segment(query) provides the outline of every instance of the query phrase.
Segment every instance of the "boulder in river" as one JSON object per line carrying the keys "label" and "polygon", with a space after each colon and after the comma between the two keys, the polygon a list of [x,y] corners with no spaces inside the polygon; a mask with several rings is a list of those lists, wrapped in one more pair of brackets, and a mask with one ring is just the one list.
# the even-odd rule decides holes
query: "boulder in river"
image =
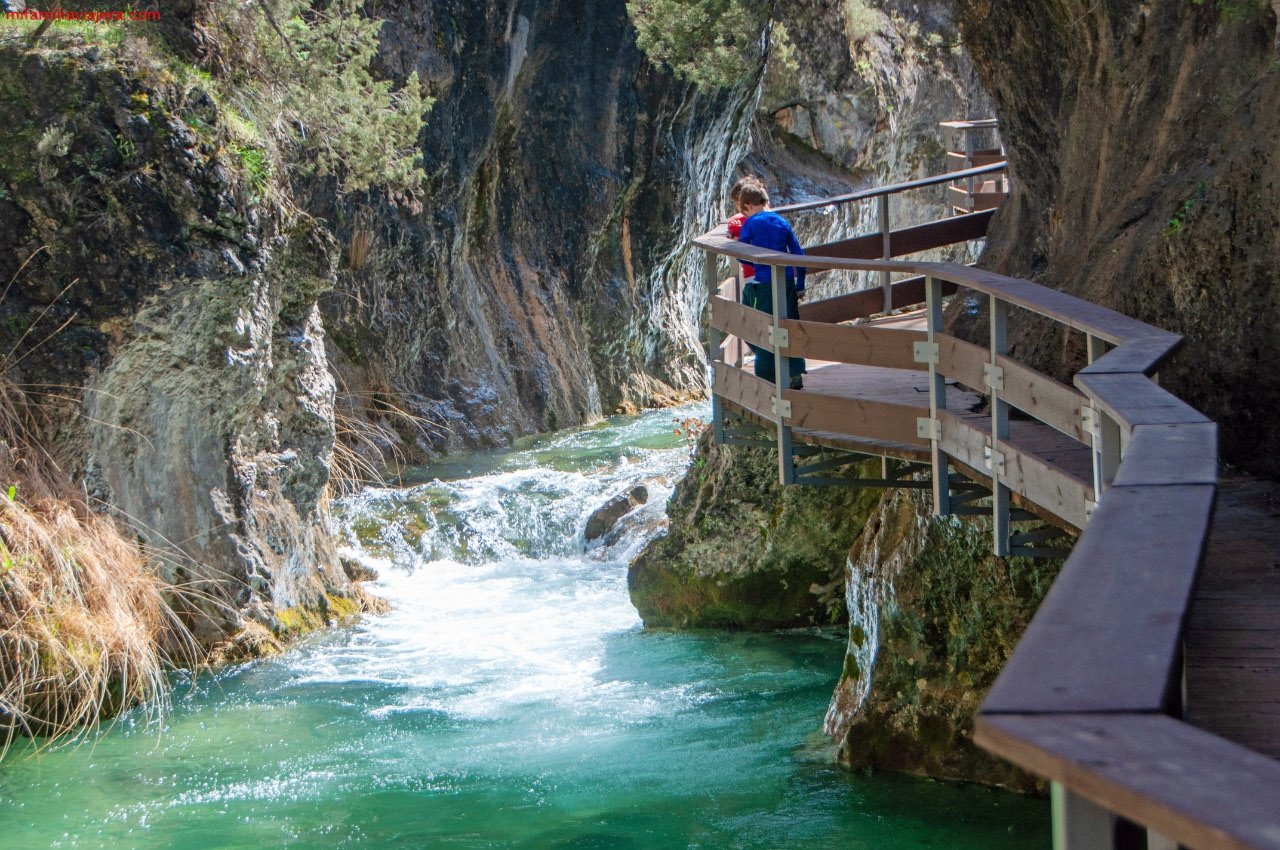
{"label": "boulder in river", "polygon": [[636,507],[646,503],[649,497],[647,488],[643,485],[636,485],[612,498],[591,514],[587,522],[584,534],[586,541],[590,542],[599,539],[612,530],[619,520]]}

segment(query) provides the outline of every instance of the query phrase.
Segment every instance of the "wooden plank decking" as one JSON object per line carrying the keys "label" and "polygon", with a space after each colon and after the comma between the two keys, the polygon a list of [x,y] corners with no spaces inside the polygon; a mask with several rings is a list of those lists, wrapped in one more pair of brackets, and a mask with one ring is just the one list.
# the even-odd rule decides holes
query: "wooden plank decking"
{"label": "wooden plank decking", "polygon": [[[871,402],[880,402],[918,408],[921,416],[928,416],[928,374],[918,371],[810,360],[803,391],[786,391],[785,397],[797,400],[805,393]],[[1016,419],[1010,422],[1009,444],[1024,454],[1033,456],[1058,473],[1086,488],[1091,486],[1092,457],[1088,448],[1050,427],[1034,420]],[[812,428],[792,427],[795,442],[925,463],[930,461],[930,447],[926,444],[904,440],[876,439]],[[986,436],[990,434],[991,418],[980,395],[951,382],[947,389],[947,410],[955,419]],[[981,483],[989,482],[989,471],[975,458],[966,464],[962,458],[953,465],[968,477]],[[1078,529],[1079,517],[1056,513],[1057,518]],[[749,357],[745,368],[751,369]]]}
{"label": "wooden plank decking", "polygon": [[1217,508],[1211,529],[1206,557],[1189,615],[1185,639],[1188,722],[1273,758],[1280,758],[1280,484],[1224,475],[1221,481]]}

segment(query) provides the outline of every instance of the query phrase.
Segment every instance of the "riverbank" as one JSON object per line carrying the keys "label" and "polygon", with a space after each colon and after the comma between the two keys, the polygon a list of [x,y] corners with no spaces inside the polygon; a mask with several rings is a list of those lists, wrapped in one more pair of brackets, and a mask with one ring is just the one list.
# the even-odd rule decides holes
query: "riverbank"
{"label": "riverbank", "polygon": [[[522,442],[511,451],[459,457],[419,470],[413,487],[368,490],[335,507],[351,552],[381,573],[375,589],[396,604],[392,612],[315,634],[287,652],[178,687],[175,709],[162,728],[131,712],[89,746],[12,759],[0,771],[0,828],[19,846],[247,848],[269,846],[414,848],[437,841],[460,847],[760,848],[947,847],[995,850],[1048,846],[1044,803],[1008,794],[901,777],[852,774],[835,765],[818,726],[839,670],[844,636],[834,629],[760,633],[645,631],[626,594],[626,563],[661,526],[664,502],[689,459],[687,444],[671,432],[672,411],[651,412]],[[581,535],[593,509],[638,483],[649,487],[653,498],[620,521],[616,536],[588,549]]]}

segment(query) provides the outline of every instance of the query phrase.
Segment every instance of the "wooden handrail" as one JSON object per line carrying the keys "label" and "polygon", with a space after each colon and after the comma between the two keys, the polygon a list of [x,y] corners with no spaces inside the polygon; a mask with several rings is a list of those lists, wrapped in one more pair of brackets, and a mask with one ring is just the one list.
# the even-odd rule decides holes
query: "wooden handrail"
{"label": "wooden handrail", "polygon": [[946,184],[955,180],[1003,171],[1008,167],[1004,161],[987,165],[874,188],[828,198],[817,201],[795,203],[774,208],[779,214],[800,212],[830,206],[840,205],[932,186]]}
{"label": "wooden handrail", "polygon": [[[1073,551],[979,711],[974,738],[981,746],[1053,782],[1064,812],[1087,801],[1150,829],[1161,847],[1280,848],[1280,764],[1167,716],[1181,711],[1181,634],[1209,532],[1217,488],[1217,426],[1154,382],[1151,377],[1178,347],[1182,337],[1040,284],[958,264],[779,253],[736,242],[720,227],[692,241],[707,253],[764,265],[918,274],[891,287],[891,303],[917,303],[936,281],[985,295],[993,306],[1016,305],[1087,334],[1092,362],[1066,386],[991,350],[942,334],[937,306],[931,312],[927,346],[937,344],[936,372],[982,390],[993,368],[1000,373],[996,398],[1094,449],[1094,487],[1064,478],[1003,436],[999,487],[1013,490],[1082,529]],[[813,427],[868,439],[900,440],[929,410],[894,406],[866,415],[842,398],[785,390],[717,362],[714,391],[783,427]],[[791,332],[790,345],[775,345],[776,354],[835,354],[845,362],[920,369],[904,360],[903,337],[833,323],[878,312],[880,290],[868,290],[801,306],[801,321],[762,317],[767,325]],[[946,456],[975,469],[992,453],[992,434],[960,416],[939,408],[935,442]],[[968,176],[956,173],[778,209],[787,213],[875,197]],[[843,254],[869,253],[876,236],[841,242]]]}

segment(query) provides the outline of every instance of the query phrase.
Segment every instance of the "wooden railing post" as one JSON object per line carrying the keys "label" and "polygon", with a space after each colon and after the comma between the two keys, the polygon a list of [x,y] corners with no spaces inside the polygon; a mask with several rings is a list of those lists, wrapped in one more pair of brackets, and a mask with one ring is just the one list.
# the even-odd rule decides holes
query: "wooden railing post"
{"label": "wooden railing post", "polygon": [[946,409],[946,378],[939,370],[937,351],[937,334],[941,331],[943,322],[942,282],[939,278],[927,277],[925,289],[926,296],[927,332],[929,389],[930,431],[928,436],[930,440],[934,512],[938,517],[951,513],[950,500],[949,467],[947,457],[941,446],[941,423],[938,411]]}
{"label": "wooden railing post", "polygon": [[[889,194],[881,194],[878,199],[878,210],[879,226],[882,239],[882,259],[887,260],[892,259],[891,248],[891,234],[889,218]],[[892,309],[892,294],[890,270],[881,270],[880,276],[883,295],[883,313],[889,313]]]}
{"label": "wooden railing post", "polygon": [[[974,153],[975,147],[972,129],[964,131],[965,141],[965,166],[966,170],[972,168],[974,164]],[[967,178],[966,205],[967,212],[973,212],[975,207],[974,197],[975,185],[975,178],[971,175]]]}
{"label": "wooden railing post", "polygon": [[1051,784],[1051,804],[1054,850],[1115,850],[1115,818],[1114,814],[1067,789],[1057,781]]}
{"label": "wooden railing post", "polygon": [[[1121,435],[1119,425],[1115,420],[1098,407],[1092,406],[1090,428],[1092,436],[1093,450],[1093,480],[1095,501],[1100,501],[1103,492],[1113,480],[1120,463],[1121,451]],[[1087,348],[1088,362],[1092,363],[1102,357],[1108,350],[1107,342],[1099,337],[1089,334],[1087,338]]]}
{"label": "wooden railing post", "polygon": [[[712,390],[711,394],[713,439],[716,444],[724,444],[724,420],[723,403],[719,395],[714,392],[715,382],[716,364],[723,361],[722,347],[724,340],[724,334],[709,321],[708,326],[709,356]],[[705,252],[704,273],[708,295],[708,310],[713,298],[717,297],[719,288],[718,256],[710,252]]]}
{"label": "wooden railing post", "polygon": [[795,483],[792,443],[792,429],[788,423],[791,414],[790,403],[783,398],[784,389],[790,385],[790,361],[782,353],[789,345],[789,334],[779,325],[787,310],[785,266],[772,266],[772,309],[771,343],[774,359],[774,386],[773,411],[777,424],[777,435],[779,474],[780,483],[784,485]]}
{"label": "wooden railing post", "polygon": [[[733,263],[735,269],[734,300],[738,305],[742,303],[744,280],[741,260]],[[741,369],[745,360],[746,346],[741,337],[735,337],[735,356],[733,365]]]}
{"label": "wooden railing post", "polygon": [[992,420],[991,427],[990,469],[992,481],[992,498],[994,553],[997,557],[1007,557],[1009,553],[1010,528],[1009,522],[1011,491],[1003,482],[1006,474],[1003,444],[1009,437],[1009,404],[1002,397],[1004,386],[1004,374],[997,357],[1008,352],[1007,331],[1008,311],[1006,303],[993,294],[990,298],[990,363],[985,365],[985,379],[990,395]]}

